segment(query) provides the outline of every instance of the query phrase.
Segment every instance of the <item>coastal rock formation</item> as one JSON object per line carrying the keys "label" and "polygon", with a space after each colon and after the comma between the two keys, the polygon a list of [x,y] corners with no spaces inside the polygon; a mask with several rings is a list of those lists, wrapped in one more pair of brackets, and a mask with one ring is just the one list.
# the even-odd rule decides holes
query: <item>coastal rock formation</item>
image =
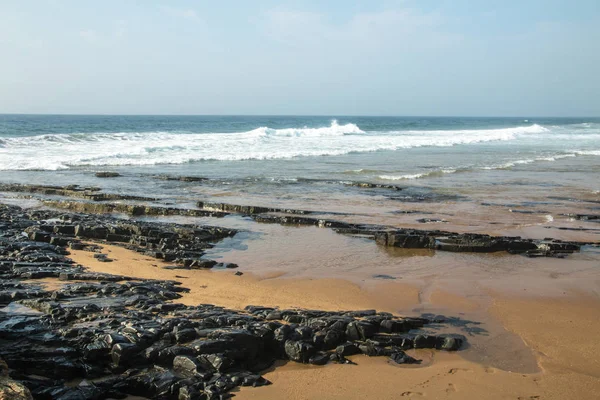
{"label": "coastal rock formation", "polygon": [[[43,204],[49,207],[84,213],[102,214],[123,213],[133,216],[167,216],[174,215],[196,217],[222,217],[233,214],[249,216],[257,222],[266,223],[274,223],[283,225],[314,226],[333,229],[337,233],[360,236],[373,239],[380,245],[389,247],[430,249],[438,251],[487,253],[504,251],[513,254],[522,254],[529,257],[564,257],[579,250],[582,245],[598,245],[598,243],[564,241],[552,239],[536,240],[510,236],[493,236],[482,234],[460,233],[438,230],[400,229],[377,225],[354,224],[327,218],[318,218],[309,214],[324,214],[315,211],[200,201],[196,203],[197,208],[184,208],[147,205],[136,203],[109,202],[105,200],[139,200],[144,198],[133,196],[108,193],[99,193],[100,188],[81,188],[77,186],[61,187],[28,185],[0,184],[0,191],[26,192],[75,197],[79,197],[89,201],[78,201],[47,199],[41,200]],[[137,243],[131,240],[131,231],[120,234],[109,230],[96,231],[92,234],[84,233],[76,236],[89,239],[100,239],[141,246],[146,246],[144,239]],[[598,215],[568,214],[571,218],[595,222]],[[417,221],[424,223],[446,221],[437,219],[425,218]],[[158,245],[157,258],[162,258],[163,252]],[[176,259],[168,256],[164,260],[170,261]],[[46,233],[40,233],[38,237],[43,238]],[[151,246],[152,251],[157,250]]]}
{"label": "coastal rock formation", "polygon": [[96,177],[103,178],[110,178],[119,177],[122,175],[118,173],[110,171],[103,171],[99,172],[96,172],[95,175]]}
{"label": "coastal rock formation", "polygon": [[124,195],[113,193],[101,193],[101,189],[97,187],[81,187],[77,185],[61,186],[39,185],[13,184],[0,184],[0,192],[15,192],[34,193],[46,195],[54,195],[77,198],[93,201],[135,200],[140,201],[153,201],[157,199],[141,196],[128,195]]}
{"label": "coastal rock formation", "polygon": [[[434,321],[426,318],[404,318],[373,310],[331,312],[327,311],[248,306],[243,310],[232,310],[208,304],[193,306],[173,302],[189,290],[176,281],[141,280],[125,276],[89,272],[68,258],[68,246],[86,246],[79,238],[125,243],[137,251],[148,249],[185,260],[197,258],[209,243],[231,235],[233,231],[214,228],[118,221],[105,217],[55,213],[51,211],[26,212],[15,206],[0,206],[0,357],[5,360],[12,378],[27,387],[36,398],[87,399],[123,398],[129,395],[166,399],[226,399],[230,390],[238,386],[258,386],[270,384],[259,374],[279,359],[321,365],[331,362],[351,363],[346,357],[356,354],[387,357],[398,364],[419,362],[405,351],[421,347],[455,352],[464,345],[465,339],[459,335],[433,335],[420,329]],[[47,291],[42,284],[50,279],[64,284],[57,289]]]}

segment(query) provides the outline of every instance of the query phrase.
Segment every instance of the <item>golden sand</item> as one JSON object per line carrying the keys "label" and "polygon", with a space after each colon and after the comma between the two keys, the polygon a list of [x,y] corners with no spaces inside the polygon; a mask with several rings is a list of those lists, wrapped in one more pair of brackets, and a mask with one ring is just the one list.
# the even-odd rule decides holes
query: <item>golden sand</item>
{"label": "golden sand", "polygon": [[[544,399],[600,399],[600,301],[594,297],[572,293],[562,298],[536,297],[518,297],[513,294],[492,292],[492,305],[484,311],[497,320],[509,331],[519,336],[534,353],[541,372],[526,374],[497,369],[485,364],[466,360],[458,353],[430,352],[431,361],[415,368],[390,364],[386,359],[356,356],[352,359],[359,365],[329,365],[322,367],[285,362],[263,374],[274,385],[258,388],[242,388],[236,393],[239,399],[416,399]],[[385,282],[364,287],[341,279],[282,279],[276,274],[260,277],[247,273],[237,277],[230,271],[165,270],[159,261],[116,246],[104,246],[104,250],[115,260],[111,263],[98,262],[90,252],[73,251],[70,258],[94,271],[113,273],[148,279],[175,279],[191,290],[180,301],[186,304],[210,303],[232,308],[242,308],[249,304],[269,306],[341,310],[375,308],[382,311],[392,311],[419,306],[420,288],[403,283]],[[481,310],[481,304],[437,287],[429,295],[428,302],[459,312]],[[507,357],[512,356],[511,349],[507,349]]]}

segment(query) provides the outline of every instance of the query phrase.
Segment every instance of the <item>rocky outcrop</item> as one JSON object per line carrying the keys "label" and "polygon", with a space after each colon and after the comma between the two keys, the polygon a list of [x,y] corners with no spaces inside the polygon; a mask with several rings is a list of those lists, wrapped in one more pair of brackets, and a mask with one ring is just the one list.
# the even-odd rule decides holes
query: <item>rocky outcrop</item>
{"label": "rocky outcrop", "polygon": [[545,256],[550,257],[562,257],[580,250],[581,245],[597,245],[596,243],[568,242],[552,239],[537,240],[506,236],[493,236],[482,234],[458,233],[436,230],[392,229],[380,226],[353,224],[332,220],[298,216],[283,216],[259,214],[251,217],[258,222],[267,223],[276,223],[284,225],[300,225],[326,227],[343,234],[358,235],[374,239],[380,245],[389,247],[430,249],[440,251],[487,253],[505,251],[512,254],[520,254],[533,257]]}
{"label": "rocky outcrop", "polygon": [[83,213],[105,214],[116,213],[121,213],[133,216],[170,216],[174,215],[196,217],[207,217],[207,216],[219,218],[229,214],[224,212],[181,208],[170,207],[150,206],[136,204],[110,203],[105,202],[101,203],[94,203],[75,201],[53,200],[42,200],[43,204],[49,207]]}
{"label": "rocky outcrop", "polygon": [[224,203],[206,202],[198,202],[197,207],[204,210],[213,211],[251,215],[269,213],[303,214],[310,214],[314,212],[310,211],[302,210],[269,207],[249,206]]}
{"label": "rocky outcrop", "polygon": [[188,176],[181,176],[161,175],[157,175],[159,176],[155,176],[155,179],[171,181],[192,182],[201,182],[206,181],[209,179],[204,177]]}
{"label": "rocky outcrop", "polygon": [[576,220],[589,221],[600,221],[600,215],[598,214],[575,214],[572,213],[568,214],[562,214],[568,217]]}
{"label": "rocky outcrop", "polygon": [[[92,273],[69,260],[67,247],[78,243],[78,237],[102,240],[128,240],[135,246],[163,243],[187,253],[201,252],[206,238],[214,242],[232,232],[188,226],[124,222],[93,216],[59,214],[49,211],[24,212],[17,207],[0,206],[0,356],[6,361],[12,378],[29,388],[35,398],[93,399],[122,398],[128,395],[166,399],[226,399],[230,390],[238,386],[258,386],[270,384],[259,374],[279,359],[319,365],[330,363],[348,363],[350,355],[384,356],[397,363],[418,363],[405,351],[417,348],[428,348],[450,351],[460,350],[465,340],[463,336],[430,333],[442,323],[425,318],[404,318],[373,310],[338,312],[249,306],[242,310],[232,310],[208,304],[192,306],[174,302],[189,290],[176,281],[140,280],[126,276]],[[65,285],[50,292],[34,282],[41,278],[61,280]],[[65,243],[51,243],[55,237],[63,238],[72,237]]]}
{"label": "rocky outcrop", "polygon": [[90,246],[82,242],[91,240],[116,244],[158,259],[188,267],[209,268],[217,264],[202,258],[206,249],[212,248],[214,243],[224,238],[233,236],[237,231],[220,227],[170,224],[135,221],[126,221],[104,216],[91,215],[63,214],[53,211],[33,211],[26,213],[15,207],[4,207],[1,215],[6,221],[24,225],[22,231],[30,241],[57,246],[68,246],[75,249],[83,249]]}
{"label": "rocky outcrop", "polygon": [[[503,251],[513,254],[521,254],[532,257],[563,257],[579,250],[582,245],[598,245],[597,243],[567,242],[553,239],[535,240],[506,236],[492,236],[481,234],[459,233],[437,230],[395,229],[384,226],[353,224],[326,218],[307,216],[311,214],[324,214],[314,211],[199,201],[196,209],[171,207],[153,206],[138,204],[98,201],[116,196],[120,199],[139,199],[134,196],[106,194],[98,193],[98,188],[61,187],[26,185],[0,185],[0,191],[26,191],[86,198],[94,201],[41,200],[46,206],[78,212],[99,214],[124,213],[133,216],[163,216],[176,215],[196,217],[221,217],[232,214],[246,215],[261,223],[275,223],[283,225],[302,225],[329,228],[341,234],[358,235],[374,239],[378,244],[391,247],[432,249],[438,251],[487,253]],[[568,214],[572,218],[591,221],[597,221],[598,215]],[[417,221],[424,223],[444,223],[444,220],[425,218]]]}
{"label": "rocky outcrop", "polygon": [[12,192],[33,193],[45,195],[52,195],[77,198],[93,201],[135,200],[140,201],[153,201],[157,199],[148,197],[129,195],[125,195],[113,193],[101,193],[101,189],[96,187],[81,187],[77,185],[61,186],[13,184],[12,184],[0,184],[0,192]]}

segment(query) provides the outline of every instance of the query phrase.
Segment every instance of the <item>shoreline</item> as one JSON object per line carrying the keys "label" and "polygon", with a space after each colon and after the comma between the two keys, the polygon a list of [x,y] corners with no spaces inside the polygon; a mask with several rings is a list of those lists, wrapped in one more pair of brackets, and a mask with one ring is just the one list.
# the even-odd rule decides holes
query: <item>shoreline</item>
{"label": "shoreline", "polygon": [[[210,231],[176,225],[121,220],[81,213],[77,218],[66,219],[68,228],[77,231],[73,223],[83,217],[82,234],[73,239],[88,250],[69,249],[69,258],[85,268],[86,274],[102,273],[128,277],[146,282],[180,282],[182,289],[176,302],[193,308],[201,304],[212,304],[232,310],[242,310],[249,305],[287,309],[338,311],[374,309],[400,316],[417,317],[428,314],[432,320],[441,316],[444,321],[430,331],[435,334],[466,335],[468,346],[457,353],[443,353],[426,349],[408,350],[409,356],[424,360],[421,366],[392,365],[385,359],[356,355],[348,357],[358,366],[330,364],[322,367],[279,361],[261,374],[274,385],[257,388],[243,388],[232,391],[241,399],[315,398],[327,392],[329,398],[360,399],[368,395],[383,399],[406,398],[495,399],[521,398],[526,400],[571,398],[592,399],[600,389],[600,362],[595,356],[600,350],[591,333],[600,331],[600,301],[597,294],[598,277],[594,269],[594,255],[575,253],[565,259],[549,257],[527,258],[519,255],[454,253],[439,251],[426,255],[410,250],[385,247],[383,253],[371,239],[357,250],[367,253],[366,258],[355,258],[356,265],[373,256],[376,262],[361,266],[361,273],[333,269],[325,276],[316,272],[344,263],[334,256],[348,252],[360,243],[325,228],[318,228],[312,242],[305,237],[312,231],[288,226],[266,240],[251,241],[251,246],[238,251],[231,249],[213,253],[213,244],[232,236],[237,229],[224,228],[210,233],[206,242],[190,244],[185,240],[186,251],[196,259],[209,250],[221,263],[223,270],[189,269],[164,269],[173,264],[145,254],[138,240],[136,224],[182,230],[192,235],[206,235]],[[127,227],[130,249],[101,240],[89,240],[97,228],[106,236],[106,229],[93,224]],[[372,268],[371,275],[407,267],[420,265],[396,280],[360,279]],[[35,279],[22,283],[41,284],[49,291],[59,291],[78,280]],[[56,226],[48,233],[43,223],[27,231],[30,239],[53,242]],[[41,215],[59,216],[55,211],[33,210]],[[158,230],[152,235],[170,237],[173,233]],[[314,262],[313,269],[297,270],[293,269]],[[224,269],[230,263],[240,263],[239,269]],[[126,236],[124,230],[114,237],[120,241]],[[334,258],[324,266],[319,260],[326,260],[328,255]],[[286,255],[288,261],[279,266],[280,257]],[[71,243],[58,235],[59,243]],[[99,251],[112,261],[98,257]],[[496,393],[489,394],[489,387],[496,388]],[[334,273],[344,278],[331,278]]]}
{"label": "shoreline", "polygon": [[[571,293],[565,297],[552,296],[503,294],[496,292],[489,310],[484,311],[505,329],[523,340],[539,368],[539,372],[517,373],[489,366],[482,360],[477,362],[463,358],[461,352],[452,354],[436,353],[427,365],[409,368],[390,365],[386,360],[353,355],[357,366],[329,365],[322,367],[289,363],[268,370],[264,375],[273,385],[257,388],[242,388],[235,394],[241,399],[275,399],[285,397],[292,399],[312,398],[327,389],[328,398],[360,399],[368,395],[384,399],[393,399],[403,395],[409,398],[503,399],[520,397],[526,399],[553,399],[568,398],[593,399],[600,387],[600,362],[592,356],[600,347],[591,335],[582,335],[575,347],[572,342],[565,343],[564,338],[579,330],[594,332],[600,330],[600,300],[584,294]],[[274,277],[260,280],[248,274],[236,276],[228,271],[166,270],[151,266],[156,260],[117,246],[102,246],[115,261],[103,264],[93,258],[93,252],[73,251],[71,257],[77,262],[87,266],[93,271],[114,273],[125,270],[130,275],[148,279],[178,279],[191,288],[190,293],[184,294],[181,302],[190,304],[205,301],[228,307],[242,307],[249,304],[257,304],[282,307],[322,308],[330,310],[376,308],[384,311],[397,310],[396,301],[404,302],[401,306],[409,309],[419,305],[419,288],[403,283],[379,283],[387,289],[397,288],[396,295],[382,301],[378,295],[382,290],[363,288],[349,281],[324,279],[304,280]],[[481,311],[476,303],[439,289],[431,294],[433,307],[441,305],[458,313]],[[339,297],[332,297],[325,288],[343,290]],[[519,357],[510,349],[496,349],[504,352],[507,357]],[[339,385],[332,391],[331,382],[353,382]],[[202,282],[208,287],[198,289],[195,285]],[[495,389],[495,393],[488,392],[490,387]],[[298,297],[299,291],[305,295]]]}

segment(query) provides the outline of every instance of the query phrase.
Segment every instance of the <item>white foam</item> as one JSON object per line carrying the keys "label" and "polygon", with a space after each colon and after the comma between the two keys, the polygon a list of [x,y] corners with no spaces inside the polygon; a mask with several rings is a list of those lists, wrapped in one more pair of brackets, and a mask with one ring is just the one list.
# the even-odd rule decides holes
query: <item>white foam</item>
{"label": "white foam", "polygon": [[442,169],[423,173],[414,174],[398,175],[380,175],[379,178],[386,180],[410,180],[419,179],[432,176],[440,176],[443,174],[449,174],[457,172],[457,169]]}
{"label": "white foam", "polygon": [[573,152],[577,155],[586,156],[592,155],[590,156],[600,156],[600,150],[582,150],[581,151],[577,151]]}
{"label": "white foam", "polygon": [[379,177],[380,179],[389,180],[410,180],[417,179],[423,177],[427,175],[427,173],[422,173],[420,174],[397,175],[380,175]]}
{"label": "white foam", "polygon": [[[365,132],[353,123],[339,125],[335,120],[329,126],[314,128],[295,128],[277,129],[262,127],[245,132],[223,133],[164,132],[160,131],[146,132],[92,133],[56,134],[2,139],[0,143],[0,170],[44,169],[53,170],[68,168],[74,166],[101,166],[179,164],[204,160],[230,161],[245,160],[283,159],[297,157],[342,155],[351,153],[406,149],[429,146],[440,147],[498,141],[509,141],[524,136],[546,132],[546,128],[536,124],[513,128],[474,130],[445,130]],[[397,179],[417,179],[404,176]]]}
{"label": "white foam", "polygon": [[553,162],[558,160],[567,158],[576,157],[580,152],[574,151],[573,153],[559,154],[551,156],[542,156],[529,159],[523,159],[511,161],[501,164],[496,164],[494,165],[481,167],[481,169],[487,170],[504,169],[508,169],[514,167],[518,165],[524,165],[533,163],[546,161],[547,162]]}

